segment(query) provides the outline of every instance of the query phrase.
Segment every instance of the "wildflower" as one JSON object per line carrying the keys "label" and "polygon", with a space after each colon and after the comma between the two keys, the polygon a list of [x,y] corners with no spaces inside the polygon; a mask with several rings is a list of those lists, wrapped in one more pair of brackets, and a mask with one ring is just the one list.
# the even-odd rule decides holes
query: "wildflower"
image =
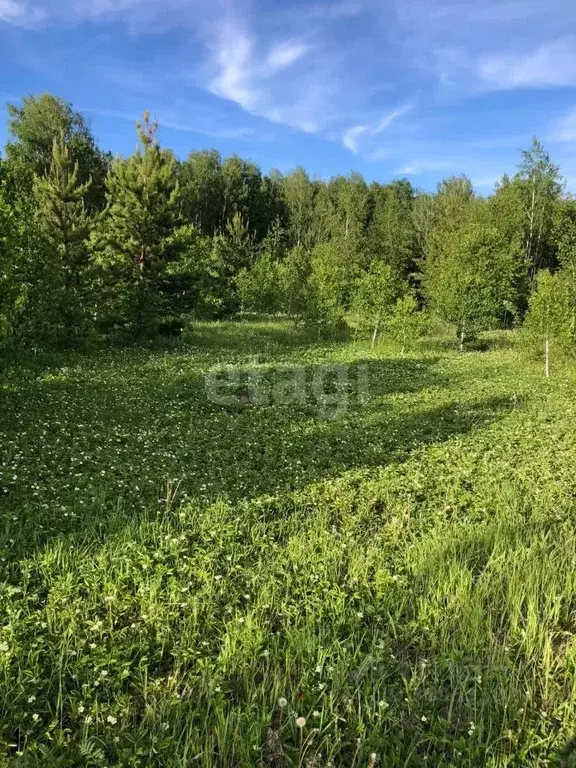
{"label": "wildflower", "polygon": [[34,695],[30,695],[27,700],[29,702],[27,703],[32,703],[36,700],[36,696]]}
{"label": "wildflower", "polygon": [[39,714],[35,713],[32,716],[32,718],[36,723],[39,719]]}
{"label": "wildflower", "polygon": [[315,710],[313,713],[313,716],[316,718],[320,717],[320,713],[321,714],[319,711]]}
{"label": "wildflower", "polygon": [[295,721],[298,728],[304,728],[304,727],[306,724],[306,719],[303,717],[298,717]]}
{"label": "wildflower", "polygon": [[421,716],[421,721],[423,722],[427,722],[427,717],[424,715]]}
{"label": "wildflower", "polygon": [[111,715],[108,715],[106,719],[107,719],[107,722],[113,725],[115,725],[117,722],[117,718]]}
{"label": "wildflower", "polygon": [[278,704],[281,709],[282,707],[282,709],[286,707],[288,703],[286,698],[282,697],[281,696],[278,700]]}

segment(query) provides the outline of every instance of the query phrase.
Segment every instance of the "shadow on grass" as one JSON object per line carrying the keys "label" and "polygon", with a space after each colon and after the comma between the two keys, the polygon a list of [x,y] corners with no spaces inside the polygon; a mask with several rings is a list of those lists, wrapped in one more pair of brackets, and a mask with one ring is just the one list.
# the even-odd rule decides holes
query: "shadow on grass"
{"label": "shadow on grass", "polygon": [[[478,337],[470,339],[465,343],[464,353],[469,352],[484,352],[498,350],[509,350],[514,348],[516,338],[512,331],[493,331],[480,334]],[[459,341],[455,334],[454,336],[430,337],[425,337],[418,342],[418,347],[420,350],[435,354],[445,354],[459,352]]]}
{"label": "shadow on grass", "polygon": [[328,337],[321,337],[314,330],[296,325],[288,319],[273,320],[275,321],[247,319],[239,321],[223,321],[216,323],[195,322],[183,334],[181,349],[190,346],[210,350],[213,354],[224,353],[233,353],[239,356],[262,354],[284,353],[299,350],[304,347],[334,345],[346,342],[349,338],[349,332],[343,330]]}
{"label": "shadow on grass", "polygon": [[570,740],[562,751],[558,756],[558,761],[557,765],[563,768],[575,768],[576,764],[576,737],[575,739]]}
{"label": "shadow on grass", "polygon": [[[177,487],[179,500],[199,499],[202,504],[220,498],[241,501],[293,491],[352,470],[376,468],[405,460],[413,450],[491,424],[514,406],[507,398],[485,398],[472,403],[449,399],[442,392],[449,384],[435,369],[433,358],[399,358],[357,361],[345,367],[348,378],[346,389],[335,405],[321,406],[309,383],[315,375],[329,370],[322,366],[303,366],[306,385],[303,399],[278,402],[272,397],[262,406],[242,401],[232,405],[220,405],[209,400],[202,371],[179,367],[180,356],[167,371],[159,360],[144,369],[122,365],[76,378],[57,377],[34,380],[20,390],[2,392],[3,423],[0,463],[9,470],[0,475],[5,510],[15,513],[16,521],[6,526],[0,540],[0,547],[10,559],[31,546],[41,546],[52,538],[78,534],[85,540],[117,527],[158,506],[159,498],[173,495]],[[273,387],[286,368],[267,366],[262,369]],[[359,380],[368,383],[368,390],[359,397]]]}

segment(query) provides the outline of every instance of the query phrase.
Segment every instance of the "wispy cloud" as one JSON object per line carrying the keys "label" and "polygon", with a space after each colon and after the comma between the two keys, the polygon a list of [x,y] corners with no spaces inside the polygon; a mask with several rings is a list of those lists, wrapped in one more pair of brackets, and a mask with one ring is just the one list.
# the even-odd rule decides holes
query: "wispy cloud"
{"label": "wispy cloud", "polygon": [[362,139],[366,137],[373,137],[385,131],[395,120],[411,111],[413,105],[404,105],[390,112],[375,123],[358,124],[347,129],[342,136],[342,144],[354,154],[359,154]]}
{"label": "wispy cloud", "polygon": [[31,26],[41,21],[45,18],[45,12],[41,9],[21,0],[0,0],[0,22],[4,22],[19,26]]}
{"label": "wispy cloud", "polygon": [[331,78],[329,72],[320,59],[320,53],[310,41],[295,38],[266,40],[260,37],[241,19],[231,17],[221,22],[216,31],[206,42],[211,55],[208,67],[212,72],[208,82],[208,88],[213,94],[237,104],[249,113],[311,133],[316,132],[323,123],[325,102],[331,93]]}
{"label": "wispy cloud", "polygon": [[274,46],[269,53],[266,60],[267,66],[270,72],[277,72],[289,67],[305,56],[309,48],[305,43],[297,41],[282,41]]}
{"label": "wispy cloud", "polygon": [[235,102],[248,111],[256,108],[258,97],[253,84],[253,40],[233,22],[229,19],[221,25],[217,37],[212,47],[216,72],[209,82],[209,88],[216,95]]}
{"label": "wispy cloud", "polygon": [[415,161],[411,161],[398,168],[395,172],[398,175],[404,175],[408,176],[415,175],[419,175],[432,172],[441,172],[454,170],[455,166],[454,162],[443,160],[417,160]]}
{"label": "wispy cloud", "polygon": [[532,87],[569,86],[576,84],[576,36],[561,38],[541,45],[530,51],[520,54],[513,52],[507,52],[503,54],[485,56],[480,59],[478,68],[480,77],[489,84],[497,88],[508,89]]}

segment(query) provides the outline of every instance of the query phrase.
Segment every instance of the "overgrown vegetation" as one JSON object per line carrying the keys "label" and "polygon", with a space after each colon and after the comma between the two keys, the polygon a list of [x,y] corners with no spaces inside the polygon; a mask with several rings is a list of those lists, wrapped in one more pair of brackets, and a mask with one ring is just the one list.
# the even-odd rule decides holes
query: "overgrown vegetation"
{"label": "overgrown vegetation", "polygon": [[[492,338],[492,350],[462,354],[426,339],[410,354],[364,341],[319,345],[286,323],[198,323],[172,352],[135,349],[30,356],[4,368],[2,375],[2,475],[0,698],[2,751],[8,765],[109,766],[322,766],[519,765],[570,764],[575,717],[576,647],[574,640],[574,375],[568,367],[549,380],[511,346],[509,334]],[[320,376],[327,394],[335,364],[348,375],[338,400],[326,409],[313,382]],[[236,397],[228,405],[212,401],[205,387],[216,365]],[[242,395],[255,371],[267,396],[258,402]],[[304,388],[285,388],[296,370]]]}
{"label": "overgrown vegetation", "polygon": [[299,168],[286,176],[213,151],[195,152],[182,161],[158,144],[157,126],[146,113],[138,128],[140,147],[131,157],[113,159],[99,149],[83,117],[61,100],[46,94],[9,107],[11,135],[0,170],[0,765],[21,766],[282,768],[572,765],[576,762],[575,473],[576,202],[563,192],[559,171],[535,138],[513,178],[504,177],[491,196],[480,199],[465,176],[446,179],[433,195],[413,189],[407,180],[367,184],[357,173],[320,183]]}

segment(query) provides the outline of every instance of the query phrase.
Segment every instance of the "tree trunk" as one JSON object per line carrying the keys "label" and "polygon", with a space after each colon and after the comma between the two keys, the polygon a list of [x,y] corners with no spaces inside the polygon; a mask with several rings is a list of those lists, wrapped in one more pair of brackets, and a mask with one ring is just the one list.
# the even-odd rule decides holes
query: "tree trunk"
{"label": "tree trunk", "polygon": [[372,339],[371,347],[374,348],[376,341],[378,333],[379,326],[379,322],[377,322],[374,328]]}
{"label": "tree trunk", "polygon": [[533,248],[534,226],[535,210],[536,188],[536,177],[533,173],[532,180],[532,189],[530,210],[528,215],[529,221],[529,229],[526,253],[526,257],[530,276],[533,277],[535,273],[533,261]]}
{"label": "tree trunk", "polygon": [[546,334],[545,341],[545,374],[548,379],[550,376],[550,366],[549,343],[549,338]]}

